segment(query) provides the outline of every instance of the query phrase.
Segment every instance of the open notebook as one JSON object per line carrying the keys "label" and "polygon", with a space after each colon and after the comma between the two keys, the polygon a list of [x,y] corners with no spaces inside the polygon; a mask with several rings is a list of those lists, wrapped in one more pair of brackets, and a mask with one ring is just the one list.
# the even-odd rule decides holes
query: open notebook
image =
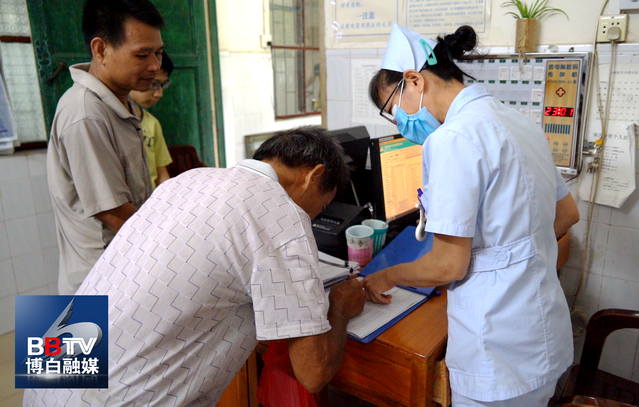
{"label": "open notebook", "polygon": [[[434,287],[421,288],[397,286],[386,293],[393,296],[391,304],[375,304],[371,302],[366,302],[363,313],[351,319],[347,329],[349,336],[366,344],[392,326],[413,310],[433,296],[439,294]],[[432,235],[428,234],[426,239],[421,243],[414,238],[415,226],[408,226],[390,243],[360,272],[360,276],[366,276],[391,266],[416,260],[431,250],[433,239]],[[328,300],[328,289],[326,294]]]}

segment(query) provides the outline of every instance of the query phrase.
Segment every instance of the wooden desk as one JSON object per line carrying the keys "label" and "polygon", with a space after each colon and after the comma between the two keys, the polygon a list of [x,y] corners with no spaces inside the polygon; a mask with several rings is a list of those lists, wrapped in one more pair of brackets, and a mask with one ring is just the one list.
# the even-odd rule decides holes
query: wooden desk
{"label": "wooden desk", "polygon": [[435,297],[426,302],[370,343],[364,344],[349,338],[341,367],[331,382],[333,386],[379,406],[433,406],[434,382],[438,374],[435,362],[440,361],[444,358],[446,348],[447,334],[446,292],[444,288],[440,297]]}

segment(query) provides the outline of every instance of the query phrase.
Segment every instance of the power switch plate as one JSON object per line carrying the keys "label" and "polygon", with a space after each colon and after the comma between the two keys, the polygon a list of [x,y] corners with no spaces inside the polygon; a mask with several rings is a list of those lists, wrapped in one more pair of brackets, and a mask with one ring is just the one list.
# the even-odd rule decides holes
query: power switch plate
{"label": "power switch plate", "polygon": [[600,16],[597,31],[597,42],[611,42],[611,40],[615,40],[617,42],[624,42],[626,39],[628,24],[628,14],[620,14],[618,15]]}

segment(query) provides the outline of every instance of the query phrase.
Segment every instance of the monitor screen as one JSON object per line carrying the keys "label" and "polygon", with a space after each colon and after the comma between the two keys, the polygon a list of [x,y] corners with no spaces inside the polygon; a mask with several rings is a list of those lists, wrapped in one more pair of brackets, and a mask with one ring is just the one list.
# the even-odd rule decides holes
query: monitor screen
{"label": "monitor screen", "polygon": [[418,202],[417,195],[417,189],[422,187],[422,146],[413,143],[399,135],[395,135],[371,140],[370,144],[371,164],[373,183],[374,213],[376,218],[391,222],[410,214],[414,214],[417,210],[415,206]]}
{"label": "monitor screen", "polygon": [[365,126],[354,127],[334,130],[330,130],[329,132],[341,145],[344,150],[347,162],[353,171],[362,171],[365,169],[368,153],[368,148],[370,137]]}

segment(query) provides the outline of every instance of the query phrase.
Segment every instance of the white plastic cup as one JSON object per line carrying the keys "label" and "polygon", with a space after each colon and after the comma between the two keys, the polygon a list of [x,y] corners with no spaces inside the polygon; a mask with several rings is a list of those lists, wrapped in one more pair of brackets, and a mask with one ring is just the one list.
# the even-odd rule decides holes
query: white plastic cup
{"label": "white plastic cup", "polygon": [[388,223],[381,220],[373,219],[367,219],[362,222],[362,225],[368,226],[374,230],[373,241],[374,252],[373,255],[377,255],[381,250],[384,244],[389,225]]}
{"label": "white plastic cup", "polygon": [[373,239],[374,231],[371,227],[363,225],[355,225],[346,229],[346,237],[348,249],[348,260],[358,262],[362,268],[363,267],[370,262],[373,256]]}

